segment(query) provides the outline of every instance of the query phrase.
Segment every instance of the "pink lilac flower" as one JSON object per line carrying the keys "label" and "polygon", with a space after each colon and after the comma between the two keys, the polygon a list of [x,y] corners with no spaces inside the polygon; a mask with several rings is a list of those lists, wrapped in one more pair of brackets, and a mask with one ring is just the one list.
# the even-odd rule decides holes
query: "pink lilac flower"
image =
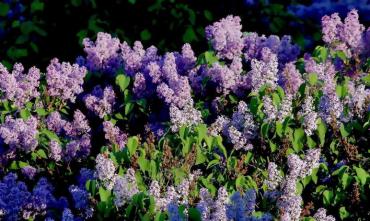
{"label": "pink lilac flower", "polygon": [[3,99],[7,99],[14,102],[15,105],[22,108],[28,102],[33,98],[37,98],[39,95],[38,89],[39,85],[40,73],[39,69],[33,67],[28,70],[27,75],[24,71],[23,64],[17,63],[13,66],[13,70],[10,74],[7,69],[0,63],[0,91],[4,94]]}
{"label": "pink lilac flower", "polygon": [[56,58],[52,60],[50,64],[47,68],[46,78],[47,82],[47,91],[50,96],[57,97],[63,100],[68,101],[75,102],[76,98],[76,95],[80,94],[83,90],[82,85],[84,81],[84,78],[87,73],[86,67],[81,67],[76,64],[71,65],[70,63],[64,62],[60,63],[58,59]]}

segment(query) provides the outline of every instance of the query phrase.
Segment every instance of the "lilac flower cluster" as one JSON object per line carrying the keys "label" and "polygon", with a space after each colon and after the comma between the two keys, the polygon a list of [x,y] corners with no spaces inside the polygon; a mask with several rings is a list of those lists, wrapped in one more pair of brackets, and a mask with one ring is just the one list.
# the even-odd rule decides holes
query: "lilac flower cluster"
{"label": "lilac flower cluster", "polygon": [[62,210],[68,206],[67,198],[61,196],[58,200],[54,195],[54,189],[52,185],[48,182],[46,178],[40,178],[34,187],[32,191],[29,191],[25,183],[16,179],[18,179],[17,175],[13,173],[8,173],[3,179],[0,183],[0,212],[1,210],[0,218],[6,220],[18,220],[22,217],[24,219],[33,219],[38,216],[44,216],[48,214],[51,210]]}
{"label": "lilac flower cluster", "polygon": [[27,74],[23,73],[24,69],[23,65],[19,63],[15,64],[11,73],[9,73],[7,69],[0,63],[0,91],[3,95],[2,99],[6,99],[14,102],[15,105],[21,108],[28,102],[33,98],[37,98],[40,94],[38,91],[40,75],[40,70],[34,67],[29,69]]}
{"label": "lilac flower cluster", "polygon": [[269,175],[268,179],[265,183],[267,184],[269,191],[275,191],[278,186],[281,186],[281,191],[273,194],[266,194],[271,196],[275,196],[277,200],[277,205],[279,209],[282,213],[281,216],[281,220],[299,220],[301,212],[301,208],[302,200],[301,196],[296,194],[296,184],[298,180],[307,176],[310,175],[313,169],[319,167],[320,153],[320,149],[311,149],[307,151],[303,161],[298,155],[292,154],[289,155],[287,165],[288,163],[289,170],[288,174],[284,178],[280,176],[275,163],[269,163],[268,167]]}
{"label": "lilac flower cluster", "polygon": [[0,125],[0,135],[4,142],[9,145],[10,151],[14,151],[17,149],[27,152],[33,151],[37,147],[38,143],[37,136],[38,132],[37,128],[38,126],[38,122],[36,118],[32,116],[29,119],[25,120],[19,118],[14,120],[11,116],[7,116],[4,123]]}
{"label": "lilac flower cluster", "polygon": [[127,134],[123,133],[118,127],[113,125],[114,124],[109,121],[104,121],[103,124],[103,128],[105,135],[105,139],[106,139],[113,145],[119,145],[117,146],[121,149],[126,145],[127,139]]}
{"label": "lilac flower cluster", "polygon": [[213,24],[214,25],[207,26],[205,30],[206,34],[206,38],[210,41],[214,49],[217,51],[220,58],[224,58],[231,59],[242,54],[242,50],[244,46],[243,41],[243,33],[241,32],[242,26],[240,23],[241,21],[240,17],[235,16],[228,16]]}
{"label": "lilac flower cluster", "polygon": [[88,109],[97,115],[101,118],[104,118],[105,115],[110,114],[112,113],[114,104],[115,104],[115,94],[113,88],[110,86],[105,87],[104,90],[99,86],[97,86],[93,89],[92,93],[85,96],[84,99],[85,104]]}
{"label": "lilac flower cluster", "polygon": [[96,176],[103,184],[107,189],[112,189],[115,183],[116,177],[116,176],[115,172],[116,168],[112,160],[108,158],[102,154],[98,154],[95,161],[96,163],[95,170],[96,168]]}
{"label": "lilac flower cluster", "polygon": [[63,150],[61,144],[54,140],[50,140],[49,147],[50,150],[49,157],[57,161],[61,160],[63,156],[65,160],[70,161],[71,159],[82,158],[86,157],[90,153],[91,143],[91,138],[90,133],[91,129],[85,116],[81,111],[77,110],[74,113],[72,122],[62,119],[62,118],[59,112],[52,112],[45,120],[45,124],[47,125],[48,129],[54,132],[60,136],[65,136],[67,141]]}
{"label": "lilac flower cluster", "polygon": [[117,207],[121,207],[131,200],[132,197],[139,192],[136,181],[135,174],[135,170],[131,168],[129,168],[124,176],[118,176],[116,177],[113,189],[113,193],[115,197],[114,202]]}
{"label": "lilac flower cluster", "polygon": [[61,100],[75,102],[76,98],[76,95],[80,94],[83,90],[82,85],[84,81],[84,78],[87,73],[86,68],[77,64],[70,65],[72,64],[65,62],[60,63],[58,59],[54,58],[56,59],[52,59],[50,64],[47,68],[46,78],[47,82],[47,90],[49,95],[51,96],[60,98]]}
{"label": "lilac flower cluster", "polygon": [[236,150],[242,149],[249,150],[253,148],[252,141],[256,137],[257,126],[253,119],[253,115],[251,114],[247,105],[244,101],[240,101],[238,105],[237,111],[233,112],[232,119],[229,119],[223,116],[219,116],[216,120],[210,127],[209,131],[211,135],[216,136],[220,134],[224,134],[233,145]]}
{"label": "lilac flower cluster", "polygon": [[325,15],[322,19],[322,26],[323,38],[324,42],[332,46],[333,50],[341,50],[345,52],[348,57],[351,57],[353,52],[358,53],[362,46],[362,39],[365,28],[362,24],[359,23],[359,17],[356,9],[352,9],[347,15],[343,23],[337,12],[329,16]]}

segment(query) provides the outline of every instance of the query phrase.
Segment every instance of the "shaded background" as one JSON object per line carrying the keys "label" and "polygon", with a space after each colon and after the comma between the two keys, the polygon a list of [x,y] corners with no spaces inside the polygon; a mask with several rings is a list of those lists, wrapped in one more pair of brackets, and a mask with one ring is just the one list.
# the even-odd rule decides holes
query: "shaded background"
{"label": "shaded background", "polygon": [[1,0],[0,5],[0,61],[8,65],[17,62],[22,62],[26,66],[36,65],[41,68],[45,68],[51,58],[56,57],[68,61],[73,61],[79,55],[83,54],[81,43],[84,37],[95,38],[97,32],[104,31],[131,43],[137,40],[141,40],[145,47],[155,44],[161,51],[174,50],[179,50],[184,42],[189,42],[197,53],[207,49],[207,45],[204,35],[204,28],[213,22],[230,14],[242,17],[243,31],[254,32],[261,34],[292,35],[294,41],[307,50],[311,50],[314,45],[320,43],[320,20],[323,15],[338,12],[344,17],[351,8],[358,8],[361,22],[368,26],[370,19],[370,1],[366,0],[274,0],[187,0],[66,0],[62,1],[48,0]]}

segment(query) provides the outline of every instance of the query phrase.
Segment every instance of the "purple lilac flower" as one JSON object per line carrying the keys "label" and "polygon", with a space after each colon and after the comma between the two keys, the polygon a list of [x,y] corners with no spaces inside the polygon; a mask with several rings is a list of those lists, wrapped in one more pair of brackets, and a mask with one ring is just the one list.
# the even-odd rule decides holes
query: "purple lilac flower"
{"label": "purple lilac flower", "polygon": [[48,129],[58,134],[62,134],[60,133],[64,130],[65,124],[66,126],[67,121],[63,120],[59,112],[55,111],[55,112],[50,113],[48,117],[46,119],[46,124]]}
{"label": "purple lilac flower", "polygon": [[103,124],[103,130],[105,134],[105,139],[106,139],[112,144],[118,145],[121,149],[126,145],[127,139],[127,134],[123,133],[118,127],[113,125],[114,124],[109,121],[104,121]]}
{"label": "purple lilac flower", "polygon": [[92,180],[95,179],[95,172],[93,170],[85,168],[81,168],[78,178],[78,185],[80,188],[84,188],[86,184],[86,183],[88,180]]}
{"label": "purple lilac flower", "polygon": [[236,73],[226,66],[222,65],[218,63],[214,63],[211,68],[208,69],[207,75],[210,79],[213,82],[217,84],[216,91],[219,93],[227,94],[231,91],[236,90],[235,86],[236,87],[240,74],[236,74]]}
{"label": "purple lilac flower", "polygon": [[241,30],[242,29],[241,20],[239,16],[232,16],[230,15],[224,18],[217,22],[213,23],[213,25],[207,26],[205,29],[207,41],[208,39],[211,43],[213,48],[217,51],[217,55],[221,58],[226,58],[231,60],[234,57],[240,56],[242,54],[243,44],[243,34]]}
{"label": "purple lilac flower", "polygon": [[313,218],[317,221],[335,221],[335,218],[333,216],[329,215],[326,214],[327,210],[323,208],[319,208],[321,209],[318,209],[316,213],[314,214]]}
{"label": "purple lilac flower", "polygon": [[228,198],[228,194],[225,188],[224,187],[220,187],[218,190],[217,200],[214,203],[214,212],[212,215],[212,220],[227,220],[226,209],[227,211]]}
{"label": "purple lilac flower", "polygon": [[4,218],[6,220],[19,220],[20,218],[19,216],[21,211],[24,209],[27,204],[31,202],[31,193],[27,189],[26,183],[17,180],[17,175],[13,173],[8,173],[3,179],[0,183],[0,211],[3,213],[0,216],[0,218]]}
{"label": "purple lilac flower", "polygon": [[32,151],[36,148],[38,144],[37,137],[36,137],[38,133],[37,128],[38,122],[36,118],[32,116],[26,120],[20,119],[14,119],[10,116],[6,116],[5,123],[0,126],[0,135],[4,141],[4,143],[8,144],[10,148],[14,150],[18,149],[22,150],[26,152]]}
{"label": "purple lilac flower", "polygon": [[121,49],[121,56],[123,60],[124,64],[125,71],[131,76],[135,74],[138,70],[139,71],[142,65],[142,61],[145,55],[145,51],[141,42],[139,41],[135,41],[134,44],[133,48],[132,48],[125,42],[122,43],[120,47]]}
{"label": "purple lilac flower", "polygon": [[[305,69],[306,73],[310,74],[311,73],[315,73],[318,75],[318,79],[325,82],[328,79],[333,79],[336,71],[334,65],[329,61],[324,62],[326,63],[316,63],[316,62],[309,54],[305,54],[304,57],[305,65]],[[330,83],[332,82],[327,82]]]}
{"label": "purple lilac flower", "polygon": [[23,175],[27,177],[28,179],[32,180],[36,174],[37,173],[37,169],[35,167],[31,166],[28,165],[28,166],[23,167],[21,170]]}
{"label": "purple lilac flower", "polygon": [[64,130],[67,135],[73,137],[82,136],[80,135],[88,134],[91,130],[91,129],[87,120],[85,116],[80,110],[76,110],[74,113],[73,120],[72,122],[67,122],[64,126]]}
{"label": "purple lilac flower", "polygon": [[279,186],[282,181],[282,177],[281,177],[277,168],[277,165],[273,162],[269,162],[268,167],[268,179],[264,182],[267,184],[268,188],[270,191],[274,190]]}
{"label": "purple lilac flower", "polygon": [[277,56],[274,54],[272,52],[269,48],[263,48],[261,52],[262,56],[262,60],[252,59],[251,64],[251,70],[248,74],[251,82],[251,87],[253,91],[258,91],[262,86],[266,84],[270,86],[270,87],[274,89],[276,87],[278,78],[277,77],[278,69],[278,65]]}
{"label": "purple lilac flower", "polygon": [[196,207],[199,212],[200,212],[202,220],[206,221],[210,220],[213,201],[212,197],[209,192],[206,188],[201,188],[200,190],[199,197],[200,195],[200,200]]}
{"label": "purple lilac flower", "polygon": [[64,155],[66,161],[69,161],[76,158],[84,158],[88,156],[90,152],[91,146],[91,139],[90,135],[86,134],[85,134],[80,137],[73,140],[72,140],[66,144]]}
{"label": "purple lilac flower", "polygon": [[284,64],[296,60],[300,52],[299,46],[291,43],[291,37],[285,35],[280,39],[277,35],[272,35],[267,37],[263,35],[259,37],[257,33],[248,33],[244,38],[244,58],[248,61],[254,59],[261,59],[262,53],[263,48],[269,48],[273,53],[277,55],[277,59],[279,63],[279,67],[283,67]]}
{"label": "purple lilac flower", "polygon": [[168,204],[167,209],[169,217],[169,220],[172,221],[183,221],[185,220],[183,216],[179,213],[179,209],[178,204],[177,204],[173,202],[172,202]]}
{"label": "purple lilac flower", "polygon": [[358,50],[362,43],[361,41],[365,27],[359,23],[359,17],[356,9],[352,9],[347,15],[343,23],[337,12],[329,16],[325,15],[322,19],[322,24],[323,40],[331,46],[336,50],[341,50],[345,52],[348,57],[351,57],[351,50]]}
{"label": "purple lilac flower", "polygon": [[110,86],[105,87],[104,90],[99,86],[96,86],[92,92],[92,93],[85,96],[84,99],[85,104],[88,109],[93,112],[101,118],[108,114],[111,114],[113,110],[113,107],[115,103],[115,94],[113,88]]}
{"label": "purple lilac flower", "polygon": [[74,185],[72,185],[69,187],[69,191],[72,196],[74,204],[74,208],[78,209],[79,210],[84,210],[88,208],[89,206],[89,194],[86,190]]}
{"label": "purple lilac flower", "polygon": [[301,75],[299,71],[296,67],[293,62],[288,62],[290,63],[285,64],[283,71],[279,73],[279,84],[283,87],[285,92],[292,95],[296,94],[298,90],[300,85],[304,82]]}
{"label": "purple lilac flower", "polygon": [[50,96],[57,97],[65,101],[75,102],[76,96],[82,92],[83,92],[82,83],[83,85],[85,75],[88,73],[85,67],[81,67],[76,64],[71,65],[70,63],[64,62],[60,63],[58,59],[54,58],[56,59],[51,60],[50,64],[47,68],[46,78],[47,82],[47,91]]}
{"label": "purple lilac flower", "polygon": [[124,176],[118,176],[116,177],[113,189],[114,199],[114,204],[118,207],[120,207],[124,205],[130,201],[133,196],[139,192],[136,181],[135,175],[135,171],[131,168],[129,168]]}
{"label": "purple lilac flower", "polygon": [[359,85],[355,86],[354,83],[350,82],[349,81],[348,90],[351,97],[349,100],[349,105],[350,111],[352,115],[356,115],[359,117],[363,117],[366,112],[367,109],[370,104],[370,89],[366,89],[364,84]]}
{"label": "purple lilac flower", "polygon": [[27,74],[23,73],[24,69],[23,65],[17,62],[13,67],[12,73],[9,73],[7,69],[0,63],[0,91],[3,92],[4,96],[3,98],[13,101],[15,105],[22,108],[28,102],[32,99],[38,97],[39,95],[38,89],[39,85],[40,73],[39,69],[33,67],[29,69]]}
{"label": "purple lilac flower", "polygon": [[84,50],[87,55],[85,63],[86,67],[91,71],[101,71],[110,73],[114,73],[122,64],[121,57],[120,59],[119,53],[121,44],[118,38],[112,38],[110,34],[98,32],[96,41],[94,42],[87,38],[83,39]]}
{"label": "purple lilac flower", "polygon": [[104,186],[108,189],[112,189],[114,185],[115,177],[115,172],[116,168],[112,160],[106,157],[102,154],[98,154],[95,161],[96,163],[95,170],[96,168],[96,174],[97,178],[103,182]]}
{"label": "purple lilac flower", "polygon": [[230,202],[227,206],[227,216],[228,220],[235,220],[246,221],[247,217],[251,216],[255,209],[256,203],[256,194],[255,190],[251,189],[251,190],[246,191],[246,193],[242,195],[239,191],[235,192],[230,198]]}
{"label": "purple lilac flower", "polygon": [[76,220],[74,218],[74,216],[71,210],[67,208],[65,208],[62,214],[62,221],[72,221]]}
{"label": "purple lilac flower", "polygon": [[192,49],[190,44],[187,43],[183,45],[181,55],[176,56],[176,60],[177,66],[179,70],[178,70],[181,75],[185,75],[187,74],[186,72],[190,70],[195,66],[197,58],[196,59],[195,54],[193,50]]}

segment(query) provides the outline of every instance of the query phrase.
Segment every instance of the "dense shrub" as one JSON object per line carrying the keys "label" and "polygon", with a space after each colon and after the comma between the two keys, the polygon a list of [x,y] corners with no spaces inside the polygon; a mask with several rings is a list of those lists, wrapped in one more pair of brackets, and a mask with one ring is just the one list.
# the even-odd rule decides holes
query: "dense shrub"
{"label": "dense shrub", "polygon": [[83,43],[85,55],[77,58],[74,64],[53,58],[44,72],[35,67],[26,68],[19,62],[12,67],[0,66],[1,118],[0,132],[1,146],[0,217],[5,220],[168,220],[302,220],[369,219],[369,176],[370,85],[370,29],[360,24],[357,10],[351,10],[343,21],[337,13],[322,17],[322,32],[325,45],[316,47],[312,54],[305,53],[300,59],[300,48],[287,36],[266,36],[251,32],[242,32],[241,18],[230,15],[205,28],[205,36],[211,48],[197,56],[190,44],[184,44],[179,52],[160,53],[155,46],[146,48],[138,41],[130,44],[103,32],[98,33],[96,40],[85,38]]}

